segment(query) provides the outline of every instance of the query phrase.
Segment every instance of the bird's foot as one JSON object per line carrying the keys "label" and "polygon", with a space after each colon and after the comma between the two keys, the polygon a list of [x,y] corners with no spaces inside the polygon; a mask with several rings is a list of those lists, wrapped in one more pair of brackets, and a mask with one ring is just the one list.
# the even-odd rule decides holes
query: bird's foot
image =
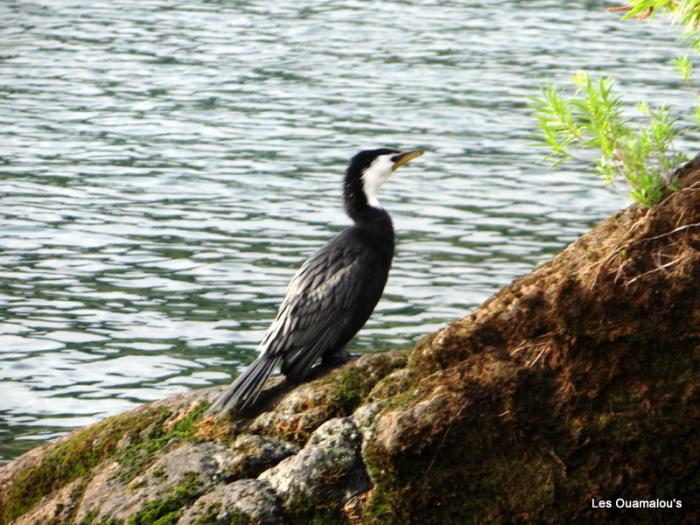
{"label": "bird's foot", "polygon": [[336,366],[345,363],[354,358],[345,348],[343,348],[333,353],[324,355],[321,361],[321,366],[325,367],[328,366]]}

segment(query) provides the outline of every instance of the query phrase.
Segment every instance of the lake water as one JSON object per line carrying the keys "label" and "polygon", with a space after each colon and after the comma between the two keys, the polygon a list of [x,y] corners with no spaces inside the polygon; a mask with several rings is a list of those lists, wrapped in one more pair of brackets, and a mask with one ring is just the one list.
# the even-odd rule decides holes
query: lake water
{"label": "lake water", "polygon": [[513,1],[503,2],[397,1],[135,1],[3,0],[0,9],[0,463],[67,430],[170,394],[226,382],[256,356],[256,345],[272,317],[291,276],[306,256],[349,223],[340,206],[339,187],[347,160],[359,149],[387,146],[426,149],[426,155],[401,170],[383,188],[383,205],[393,216],[398,238],[397,254],[385,294],[370,322],[351,344],[353,351],[378,351],[412,344],[421,336],[468,312],[505,284],[553,255],[605,216],[626,204],[625,192],[604,190],[583,163],[549,172],[538,160],[542,152],[530,146],[533,121],[526,103],[547,78],[563,84],[578,68],[615,74],[624,95],[682,107],[693,103],[668,61],[684,48],[664,24],[622,23],[605,9],[610,2]]}

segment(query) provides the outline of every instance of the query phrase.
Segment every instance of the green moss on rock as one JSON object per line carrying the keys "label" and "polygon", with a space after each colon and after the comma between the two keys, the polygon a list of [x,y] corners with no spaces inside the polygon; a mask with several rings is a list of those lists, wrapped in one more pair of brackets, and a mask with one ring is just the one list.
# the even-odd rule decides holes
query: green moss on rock
{"label": "green moss on rock", "polygon": [[167,422],[174,414],[169,410],[162,412],[158,420],[154,421],[149,427],[138,433],[132,433],[132,439],[116,459],[120,464],[120,470],[118,476],[122,481],[129,481],[147,465],[151,462],[158,451],[179,441],[202,441],[197,432],[197,424],[202,418],[207,407],[207,403],[201,402],[183,416],[168,425]]}
{"label": "green moss on rock", "polygon": [[366,398],[379,381],[395,370],[404,367],[409,350],[363,356],[362,361],[352,362],[336,371],[332,372],[322,380],[319,386],[327,389],[324,401],[333,411],[333,417],[350,415]]}
{"label": "green moss on rock", "polygon": [[175,525],[179,519],[183,508],[193,503],[202,492],[202,488],[198,481],[198,474],[194,472],[187,472],[185,476],[184,480],[162,499],[148,502],[141,511],[129,518],[128,525]]}
{"label": "green moss on rock", "polygon": [[194,521],[194,525],[219,525],[219,520],[218,522],[217,515],[221,512],[222,504],[219,502],[215,502],[207,507],[203,515]]}
{"label": "green moss on rock", "polygon": [[[94,468],[109,457],[121,463],[120,474],[121,479],[128,480],[153,458],[160,449],[176,440],[197,440],[196,425],[206,408],[206,403],[200,403],[184,416],[169,423],[173,415],[170,409],[149,407],[112,417],[88,427],[77,431],[55,445],[50,445],[38,464],[31,464],[17,472],[8,494],[3,497],[4,507],[0,517],[3,524],[7,524],[32,509],[42,498],[81,476],[88,479]],[[86,484],[80,484],[83,490]]]}
{"label": "green moss on rock", "polygon": [[8,493],[5,497],[5,505],[2,515],[2,523],[7,524],[32,509],[37,502],[42,498],[73,480],[89,474],[93,468],[117,451],[120,440],[126,435],[136,434],[162,418],[163,414],[161,410],[148,408],[137,412],[115,416],[71,434],[68,438],[49,448],[38,464],[31,464],[17,473]]}

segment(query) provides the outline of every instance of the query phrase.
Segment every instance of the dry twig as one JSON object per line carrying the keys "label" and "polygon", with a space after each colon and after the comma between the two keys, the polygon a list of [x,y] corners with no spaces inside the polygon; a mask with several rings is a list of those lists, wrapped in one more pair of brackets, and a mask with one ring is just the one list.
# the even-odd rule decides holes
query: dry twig
{"label": "dry twig", "polygon": [[626,282],[624,286],[628,286],[642,278],[648,275],[656,272],[661,271],[674,265],[688,258],[687,256],[685,257],[681,257],[670,262],[643,273]]}
{"label": "dry twig", "polygon": [[[660,239],[682,231],[700,227],[700,223],[691,223],[676,228],[670,231],[651,237],[638,239],[620,247],[608,256],[593,264],[591,268],[597,267],[597,271],[594,279],[593,280],[593,286],[596,285],[603,266],[604,266],[622,252],[638,244]],[[617,270],[615,280],[617,281],[620,276],[621,269],[624,263]]]}
{"label": "dry twig", "polygon": [[[635,7],[631,5],[626,5],[622,6],[617,6],[609,7],[607,12],[627,12],[632,10]],[[648,19],[654,12],[654,8],[650,6],[645,12],[637,14],[636,18],[640,20]]]}

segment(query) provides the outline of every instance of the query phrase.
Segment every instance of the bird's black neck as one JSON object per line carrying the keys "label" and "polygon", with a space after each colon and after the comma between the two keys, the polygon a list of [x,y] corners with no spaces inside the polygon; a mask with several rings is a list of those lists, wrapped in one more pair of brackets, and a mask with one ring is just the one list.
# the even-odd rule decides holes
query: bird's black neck
{"label": "bird's black neck", "polygon": [[383,209],[379,207],[370,205],[364,192],[361,177],[354,176],[350,169],[349,169],[344,182],[343,194],[346,213],[355,223],[356,227],[363,231],[379,245],[383,243],[390,244],[393,251],[394,239],[394,233],[392,221],[388,213]]}
{"label": "bird's black neck", "polygon": [[346,206],[346,210],[355,223],[354,227],[368,243],[376,249],[378,253],[385,253],[389,260],[393,255],[395,239],[393,225],[390,215],[383,209],[367,205],[360,209],[349,210]]}
{"label": "bird's black neck", "polygon": [[358,216],[352,217],[356,225],[373,233],[385,235],[393,240],[393,224],[390,215],[383,209],[369,206]]}

